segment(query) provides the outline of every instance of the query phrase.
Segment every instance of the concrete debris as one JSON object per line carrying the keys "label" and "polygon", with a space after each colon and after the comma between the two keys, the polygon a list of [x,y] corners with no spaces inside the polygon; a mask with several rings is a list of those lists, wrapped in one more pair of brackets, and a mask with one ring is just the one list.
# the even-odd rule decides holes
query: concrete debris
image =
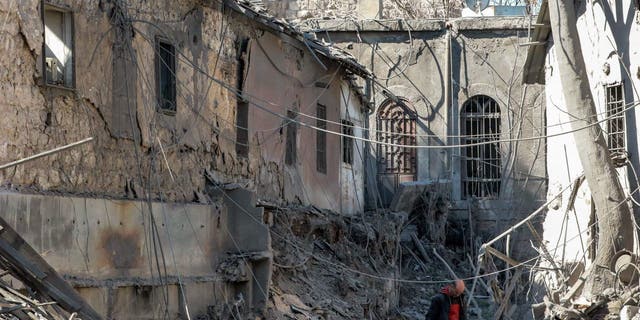
{"label": "concrete debris", "polygon": [[[463,248],[446,248],[440,244],[434,244],[425,236],[419,238],[414,236],[419,245],[410,241],[401,241],[402,229],[416,230],[417,226],[404,215],[385,211],[367,212],[360,216],[344,216],[333,212],[312,207],[281,207],[271,206],[266,214],[273,214],[275,220],[272,230],[274,257],[274,269],[266,318],[271,319],[423,319],[429,306],[431,297],[440,290],[442,283],[429,284],[420,282],[452,279],[449,274],[430,252],[436,247],[460,277],[469,277],[474,269],[465,257]],[[490,315],[492,311],[488,300],[477,298],[480,309],[474,308],[474,313]],[[399,282],[394,279],[412,280],[414,282]],[[424,255],[419,253],[421,247],[425,251]]]}

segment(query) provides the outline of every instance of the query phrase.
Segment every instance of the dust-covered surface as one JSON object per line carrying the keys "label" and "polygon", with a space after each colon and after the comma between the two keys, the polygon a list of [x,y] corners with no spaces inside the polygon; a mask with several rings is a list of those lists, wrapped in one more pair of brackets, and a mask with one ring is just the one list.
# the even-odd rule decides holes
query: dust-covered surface
{"label": "dust-covered surface", "polygon": [[[430,253],[426,261],[419,257],[419,250],[409,235],[416,229],[416,225],[408,224],[407,214],[386,212],[374,212],[348,217],[310,207],[276,208],[269,211],[273,218],[272,234],[274,257],[274,269],[266,319],[423,319],[429,307],[431,297],[439,291],[443,283],[423,283],[452,279],[442,263]],[[425,240],[421,240],[424,250],[431,253],[435,249],[452,267],[459,277],[472,276],[472,268],[461,250],[450,250],[439,244],[429,243]],[[485,316],[490,314],[488,300],[477,299],[481,308],[486,309]]]}

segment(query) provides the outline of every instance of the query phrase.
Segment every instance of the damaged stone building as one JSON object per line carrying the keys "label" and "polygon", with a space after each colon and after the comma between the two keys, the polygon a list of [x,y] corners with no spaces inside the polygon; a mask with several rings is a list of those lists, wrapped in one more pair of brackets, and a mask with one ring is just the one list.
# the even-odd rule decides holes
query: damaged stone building
{"label": "damaged stone building", "polygon": [[[580,2],[578,6],[578,23],[579,37],[586,65],[589,84],[598,115],[598,121],[604,133],[620,181],[626,193],[637,199],[637,169],[640,165],[638,154],[637,114],[635,110],[639,97],[637,89],[640,84],[640,44],[636,41],[640,35],[639,4],[635,1],[617,1],[590,3]],[[588,265],[593,257],[595,229],[592,228],[595,211],[589,185],[584,179],[576,181],[583,173],[584,169],[578,154],[576,141],[572,134],[562,134],[569,131],[574,117],[568,113],[563,93],[565,89],[560,81],[557,62],[558,48],[550,28],[549,4],[544,0],[531,41],[537,44],[529,48],[523,79],[525,83],[546,84],[546,98],[547,108],[546,119],[548,134],[547,153],[557,155],[562,161],[548,158],[549,185],[548,200],[557,200],[549,208],[545,221],[545,240],[556,244],[561,236],[568,239],[565,248],[556,252],[556,258],[569,262],[584,262]],[[638,213],[635,207],[635,216],[637,221]]]}
{"label": "damaged stone building", "polygon": [[243,1],[136,1],[13,0],[0,2],[2,45],[0,108],[5,114],[1,121],[0,161],[5,163],[77,141],[91,141],[78,147],[1,171],[0,215],[6,228],[12,227],[105,318],[194,317],[208,312],[222,316],[232,308],[261,313],[268,297],[272,257],[269,230],[258,202],[309,204],[349,214],[364,210],[364,160],[354,155],[361,146],[368,105],[365,87],[358,87],[356,79],[371,77],[368,71],[347,53],[310,38]]}
{"label": "damaged stone building", "polygon": [[[527,17],[486,17],[445,20],[389,20],[385,21],[311,20],[304,24],[307,29],[315,32],[318,38],[342,48],[351,53],[377,76],[372,92],[373,111],[369,115],[369,137],[378,142],[367,146],[367,204],[371,207],[389,207],[411,211],[411,204],[393,202],[400,192],[414,193],[426,190],[442,193],[449,201],[449,222],[458,222],[459,233],[489,239],[525,217],[545,202],[546,189],[545,108],[544,90],[538,85],[523,85],[521,71],[526,59],[529,25]],[[504,245],[515,252],[528,247],[529,232],[513,234],[513,243]]]}
{"label": "damaged stone building", "polygon": [[[69,149],[0,170],[0,224],[25,239],[29,255],[41,255],[51,272],[60,274],[99,315],[106,318],[228,318],[237,314],[262,316],[271,296],[274,256],[282,253],[271,248],[275,212],[286,206],[310,207],[313,213],[331,211],[351,222],[361,219],[364,227],[347,228],[366,242],[365,251],[399,249],[402,230],[389,232],[395,222],[402,226],[418,210],[434,208],[424,203],[426,195],[438,201],[438,212],[419,222],[417,236],[427,242],[448,242],[475,254],[480,245],[524,218],[547,200],[546,104],[550,103],[541,84],[526,81],[523,74],[534,16],[465,17],[460,1],[412,3],[413,11],[388,1],[325,1],[304,1],[204,0],[155,1],[135,0],[0,0],[0,54],[0,108],[6,115],[0,119],[0,164],[79,142]],[[309,229],[312,258],[316,246],[350,262],[351,249],[340,252],[316,237],[343,238],[346,223],[332,225],[329,231],[315,233],[314,225],[299,226],[288,220],[288,229]],[[496,245],[509,257],[528,257],[532,233],[519,229]],[[387,265],[373,271],[391,275],[374,285],[395,296],[402,265],[382,259]],[[377,217],[392,216],[384,235],[368,229],[365,212]],[[397,297],[383,297],[384,311],[394,310]],[[383,244],[370,244],[376,238],[388,241]],[[0,228],[0,257],[4,247]]]}

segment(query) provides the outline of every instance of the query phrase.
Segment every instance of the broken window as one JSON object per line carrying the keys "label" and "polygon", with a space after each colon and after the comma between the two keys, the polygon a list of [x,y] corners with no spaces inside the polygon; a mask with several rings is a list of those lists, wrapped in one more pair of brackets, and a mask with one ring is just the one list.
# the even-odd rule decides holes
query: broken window
{"label": "broken window", "polygon": [[353,164],[354,138],[353,140],[354,132],[354,127],[353,123],[347,120],[342,120],[342,135],[343,133],[342,140],[343,162],[350,165]]}
{"label": "broken window", "polygon": [[[318,172],[327,174],[327,145],[326,132],[320,130],[316,130],[316,168]],[[326,123],[327,115],[326,106],[319,104],[317,106],[316,122],[316,126],[321,129],[326,130],[327,128],[327,121]]]}
{"label": "broken window", "polygon": [[167,41],[162,39],[157,39],[156,44],[156,71],[158,102],[158,110],[165,113],[174,114],[176,111],[176,74],[175,47]]}
{"label": "broken window", "polygon": [[487,96],[479,95],[473,97],[466,101],[462,108],[461,118],[462,136],[462,145],[471,145],[462,148],[462,191],[464,198],[472,197],[485,198],[499,198],[501,183],[501,155],[498,141],[500,137],[500,110],[496,101]]}
{"label": "broken window", "polygon": [[411,111],[404,102],[399,104],[392,101],[389,101],[379,109],[377,122],[378,130],[378,140],[384,144],[378,144],[379,173],[384,174],[395,174],[414,175],[417,173],[416,160],[416,149],[402,146],[416,146],[416,119],[415,112]]}
{"label": "broken window", "polygon": [[606,110],[607,119],[606,124],[607,141],[609,149],[612,154],[620,153],[625,151],[625,121],[623,88],[623,84],[614,84],[605,86]]}
{"label": "broken window", "polygon": [[45,4],[43,13],[44,27],[45,31],[44,38],[44,76],[46,84],[60,86],[70,88],[74,87],[74,68],[73,45],[73,16],[71,12]]}
{"label": "broken window", "polygon": [[294,111],[288,110],[287,113],[288,120],[286,126],[286,136],[285,165],[294,165],[297,160],[297,124],[295,121],[296,117],[296,113]]}

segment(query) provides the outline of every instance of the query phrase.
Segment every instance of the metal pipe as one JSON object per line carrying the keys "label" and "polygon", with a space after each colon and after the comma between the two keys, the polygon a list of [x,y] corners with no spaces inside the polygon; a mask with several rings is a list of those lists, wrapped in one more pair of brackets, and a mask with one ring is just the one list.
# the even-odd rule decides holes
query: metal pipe
{"label": "metal pipe", "polygon": [[20,164],[34,160],[43,157],[57,153],[77,146],[84,144],[93,140],[95,138],[91,137],[80,141],[60,147],[47,151],[18,160],[0,166],[0,170],[2,170],[16,166]]}

